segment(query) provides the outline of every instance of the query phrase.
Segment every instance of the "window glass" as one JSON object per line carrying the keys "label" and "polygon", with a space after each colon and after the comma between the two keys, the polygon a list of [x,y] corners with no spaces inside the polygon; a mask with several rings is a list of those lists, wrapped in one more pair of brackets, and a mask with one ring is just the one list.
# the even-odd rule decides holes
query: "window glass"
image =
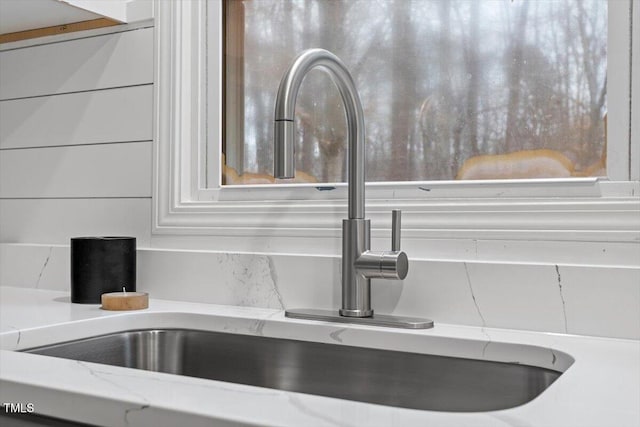
{"label": "window glass", "polygon": [[[366,128],[366,181],[411,181],[434,180],[575,177],[604,175],[606,148],[606,84],[607,0],[488,0],[225,0],[225,32],[223,184],[249,184],[272,183],[274,98],[281,78],[293,59],[306,48],[326,48],[342,59],[352,73],[364,107]],[[340,95],[325,73],[315,69],[305,79],[296,104],[297,147],[296,152],[297,182],[340,182],[346,179],[346,125]]]}

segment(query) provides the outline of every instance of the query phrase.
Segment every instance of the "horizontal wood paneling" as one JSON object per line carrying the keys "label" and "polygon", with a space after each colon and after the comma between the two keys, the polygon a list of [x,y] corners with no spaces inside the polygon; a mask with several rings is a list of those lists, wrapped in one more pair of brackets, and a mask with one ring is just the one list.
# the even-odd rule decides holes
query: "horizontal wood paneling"
{"label": "horizontal wood paneling", "polygon": [[152,85],[146,85],[105,90],[4,101],[0,101],[0,149],[113,142],[152,140],[152,108],[153,102]]}
{"label": "horizontal wood paneling", "polygon": [[153,85],[146,85],[114,89],[5,101],[0,101],[0,149],[64,145],[89,144],[95,143],[152,140],[153,102]]}
{"label": "horizontal wood paneling", "polygon": [[118,33],[90,34],[70,39],[0,51],[0,198],[0,242],[50,244],[68,244],[70,237],[85,235],[129,235],[137,237],[139,246],[149,246],[151,230],[151,208],[153,93],[153,28],[137,28]]}
{"label": "horizontal wood paneling", "polygon": [[150,238],[151,216],[151,199],[28,199],[14,200],[0,200],[0,241],[14,243],[69,244],[69,238],[75,236],[124,235],[137,237],[138,246],[148,246]]}
{"label": "horizontal wood paneling", "polygon": [[124,32],[72,40],[67,42],[48,44],[0,52],[0,100],[34,96],[152,83],[153,79],[153,28],[146,28]]}
{"label": "horizontal wood paneling", "polygon": [[0,198],[44,198],[67,197],[151,197],[152,159],[152,142],[129,143],[45,148],[0,151]]}

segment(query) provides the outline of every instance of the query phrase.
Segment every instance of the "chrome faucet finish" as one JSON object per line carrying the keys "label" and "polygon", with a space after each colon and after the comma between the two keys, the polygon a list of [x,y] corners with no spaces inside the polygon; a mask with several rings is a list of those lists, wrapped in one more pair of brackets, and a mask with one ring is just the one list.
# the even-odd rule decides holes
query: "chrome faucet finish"
{"label": "chrome faucet finish", "polygon": [[317,67],[326,71],[338,89],[342,99],[346,114],[348,137],[348,217],[342,223],[342,306],[338,313],[340,318],[336,320],[336,313],[317,310],[287,310],[286,316],[309,319],[332,320],[411,328],[428,328],[434,324],[430,320],[387,316],[375,316],[371,304],[370,279],[376,278],[403,280],[408,272],[408,259],[406,254],[400,250],[400,211],[392,211],[392,251],[370,251],[370,221],[365,218],[365,194],[364,115],[361,102],[351,74],[341,60],[329,51],[321,49],[306,50],[296,58],[281,80],[277,94],[275,111],[274,160],[274,177],[279,178],[293,178],[295,174],[294,148],[295,144],[295,104],[298,92],[304,78],[309,71]]}

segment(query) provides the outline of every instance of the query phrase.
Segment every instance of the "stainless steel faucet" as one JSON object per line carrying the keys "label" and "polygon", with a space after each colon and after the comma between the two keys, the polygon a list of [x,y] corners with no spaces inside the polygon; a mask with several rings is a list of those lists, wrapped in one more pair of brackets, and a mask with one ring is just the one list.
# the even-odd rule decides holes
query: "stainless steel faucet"
{"label": "stainless steel faucet", "polygon": [[338,321],[410,328],[428,328],[434,326],[431,320],[379,315],[375,315],[371,306],[370,279],[379,278],[402,280],[406,277],[408,270],[408,257],[400,248],[401,211],[395,209],[392,214],[392,251],[370,251],[370,221],[364,217],[365,203],[365,191],[364,116],[360,99],[350,72],[339,58],[327,50],[311,49],[299,54],[281,80],[276,99],[275,114],[274,177],[279,178],[293,178],[295,174],[294,148],[295,144],[295,103],[302,81],[309,71],[317,67],[327,71],[340,93],[345,107],[348,131],[348,219],[343,220],[342,229],[342,308],[337,312],[321,310],[286,310],[286,316],[299,318]]}

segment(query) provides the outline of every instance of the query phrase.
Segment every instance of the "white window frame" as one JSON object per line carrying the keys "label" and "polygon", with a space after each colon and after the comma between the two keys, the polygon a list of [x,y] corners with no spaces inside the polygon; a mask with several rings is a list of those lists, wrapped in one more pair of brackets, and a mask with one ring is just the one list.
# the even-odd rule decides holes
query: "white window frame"
{"label": "white window frame", "polygon": [[[205,159],[220,159],[222,126],[222,0],[165,1],[156,0],[155,5],[155,125],[153,235],[180,235],[292,237],[303,238],[340,236],[341,219],[346,216],[346,184],[326,184],[322,187],[336,187],[331,191],[321,191],[314,185],[221,186],[219,162]],[[631,20],[631,0],[616,1],[609,3],[608,67],[616,70],[616,79],[608,79],[608,178],[482,181],[447,181],[391,183],[366,183],[366,217],[372,220],[372,238],[389,236],[390,209],[403,209],[403,230],[410,230],[411,238],[575,241],[638,242],[640,233],[639,160],[638,108],[631,110],[631,25],[619,25]],[[211,138],[219,143],[212,153],[208,142]],[[638,87],[638,76],[634,76],[634,87]],[[635,123],[633,137],[630,123]],[[633,14],[638,23],[637,9]],[[637,93],[633,101],[638,105]]]}

